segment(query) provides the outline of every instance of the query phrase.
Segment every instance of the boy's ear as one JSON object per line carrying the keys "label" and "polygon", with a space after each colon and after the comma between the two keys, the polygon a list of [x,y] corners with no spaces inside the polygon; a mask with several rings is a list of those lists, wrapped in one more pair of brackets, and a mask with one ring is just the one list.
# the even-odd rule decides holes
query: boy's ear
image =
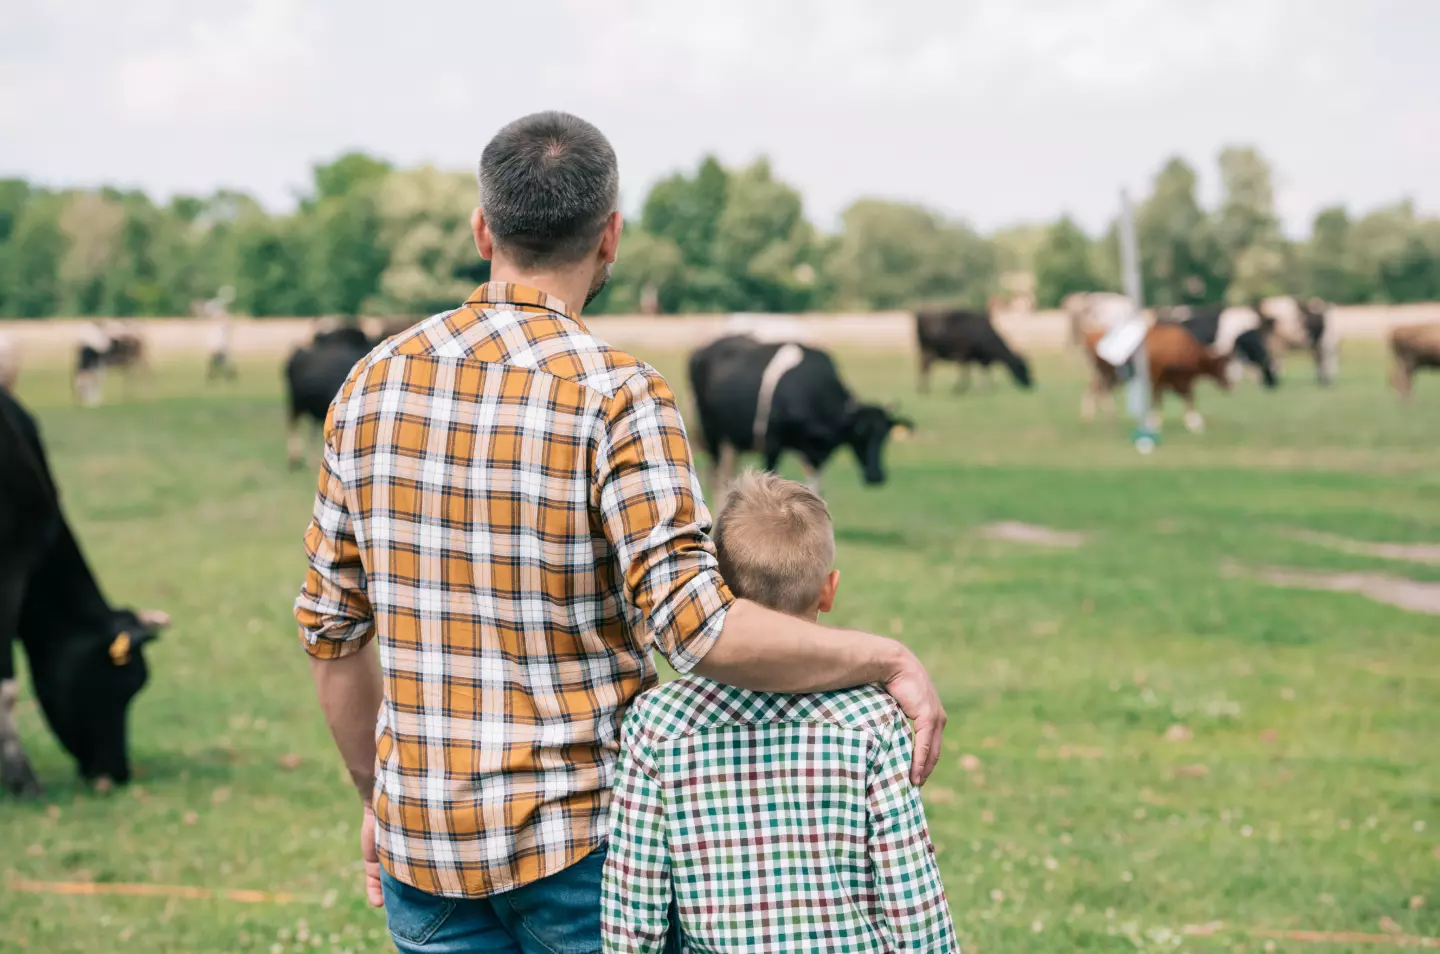
{"label": "boy's ear", "polygon": [[832,611],[837,595],[840,579],[840,571],[832,570],[828,575],[820,593],[819,613],[828,613]]}

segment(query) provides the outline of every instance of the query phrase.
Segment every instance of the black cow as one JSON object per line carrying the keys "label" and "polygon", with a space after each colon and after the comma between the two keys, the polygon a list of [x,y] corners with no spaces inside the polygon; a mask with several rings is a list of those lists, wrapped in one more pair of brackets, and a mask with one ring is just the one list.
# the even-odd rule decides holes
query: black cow
{"label": "black cow", "polygon": [[847,445],[854,451],[867,485],[884,484],[883,447],[892,430],[910,431],[914,425],[880,406],[858,402],[842,382],[831,357],[823,351],[796,344],[762,343],[746,335],[723,338],[695,352],[689,360],[690,380],[695,397],[702,442],[714,465],[722,471],[722,485],[732,479],[736,454],[749,452],[762,453],[766,469],[774,471],[783,452],[792,450],[801,456],[810,486],[818,488],[821,469],[837,448]]}
{"label": "black cow", "polygon": [[1253,308],[1217,305],[1179,306],[1162,311],[1158,316],[1160,321],[1177,323],[1183,326],[1203,345],[1216,354],[1230,353],[1236,359],[1257,369],[1266,388],[1273,389],[1279,384],[1278,371],[1267,344],[1274,323]]}
{"label": "black cow", "polygon": [[930,371],[935,362],[941,360],[952,361],[961,365],[962,372],[956,386],[957,393],[970,388],[972,365],[978,364],[988,371],[993,363],[1006,365],[1019,388],[1029,389],[1032,385],[1030,369],[1025,359],[1012,350],[995,329],[989,315],[981,312],[959,309],[936,311],[923,311],[916,314],[916,326],[920,357],[919,390],[928,392]]}
{"label": "black cow", "polygon": [[34,419],[9,395],[0,390],[0,541],[0,687],[0,787],[15,793],[36,794],[40,787],[25,753],[13,717],[18,691],[13,658],[13,644],[24,646],[41,712],[64,748],[75,758],[82,776],[102,788],[130,780],[127,750],[127,715],[129,703],[145,684],[148,672],[142,649],[168,621],[164,614],[112,608],[100,590],[59,507],[58,496]]}
{"label": "black cow", "polygon": [[292,469],[300,466],[303,459],[303,449],[299,430],[301,418],[309,418],[317,427],[323,425],[331,403],[356,363],[368,355],[376,343],[359,328],[352,325],[316,333],[310,345],[296,349],[287,360],[284,371],[287,393],[287,458]]}

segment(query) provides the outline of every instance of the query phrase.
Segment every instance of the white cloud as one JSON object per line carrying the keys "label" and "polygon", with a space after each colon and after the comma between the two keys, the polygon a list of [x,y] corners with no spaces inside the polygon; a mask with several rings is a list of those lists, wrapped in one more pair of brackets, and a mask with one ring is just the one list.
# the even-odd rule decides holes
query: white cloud
{"label": "white cloud", "polygon": [[322,18],[303,0],[250,0],[218,17],[205,16],[189,21],[180,36],[124,57],[116,67],[112,101],[126,119],[149,123],[172,121],[181,116],[186,122],[223,123],[261,117],[278,109],[293,109],[301,103],[310,80],[323,65]]}

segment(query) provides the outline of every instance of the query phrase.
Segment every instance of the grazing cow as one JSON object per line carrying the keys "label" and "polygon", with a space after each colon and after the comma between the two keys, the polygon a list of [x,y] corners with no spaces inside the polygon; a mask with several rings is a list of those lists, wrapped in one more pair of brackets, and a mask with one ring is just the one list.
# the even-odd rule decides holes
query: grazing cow
{"label": "grazing cow", "polygon": [[1088,331],[1097,330],[1104,332],[1131,318],[1134,312],[1134,305],[1126,295],[1109,292],[1077,292],[1067,296],[1061,306],[1068,320],[1071,344],[1083,349]]}
{"label": "grazing cow", "polygon": [[1297,297],[1274,297],[1263,300],[1259,306],[1260,312],[1273,321],[1270,337],[1272,351],[1277,361],[1285,351],[1303,351],[1311,354],[1315,363],[1317,382],[1326,387],[1333,385],[1339,369],[1339,328],[1333,314],[1333,306],[1318,298],[1301,299]]}
{"label": "grazing cow", "polygon": [[916,314],[916,326],[920,357],[919,390],[928,393],[930,370],[937,360],[958,362],[962,370],[956,386],[956,393],[969,389],[972,365],[978,364],[986,369],[987,375],[993,363],[1006,365],[1019,388],[1029,389],[1032,385],[1030,370],[1027,362],[1010,348],[997,332],[988,314],[965,310],[944,310],[940,311],[923,311]]}
{"label": "grazing cow", "polygon": [[903,433],[913,428],[912,422],[896,417],[886,408],[858,402],[842,382],[831,357],[823,351],[796,344],[762,343],[748,336],[728,336],[694,352],[689,361],[690,381],[695,397],[702,442],[724,487],[733,479],[736,455],[747,452],[762,453],[766,469],[774,470],[783,451],[799,453],[811,488],[819,488],[821,469],[837,448],[848,444],[859,461],[866,485],[879,485],[886,480],[882,449],[892,430]]}
{"label": "grazing cow", "polygon": [[[1231,358],[1230,354],[1216,354],[1201,344],[1193,334],[1179,323],[1161,322],[1149,328],[1144,341],[1151,387],[1151,408],[1149,425],[1158,431],[1161,420],[1161,400],[1164,390],[1174,391],[1185,403],[1185,426],[1194,433],[1204,429],[1204,419],[1194,407],[1193,389],[1195,380],[1204,377],[1212,378],[1224,390],[1230,390],[1231,385],[1227,370]],[[1086,346],[1093,368],[1092,382],[1082,407],[1082,419],[1092,420],[1099,399],[1110,397],[1113,414],[1113,389],[1119,381],[1119,370],[1099,357],[1095,349],[1105,332],[1098,328],[1086,331]]]}
{"label": "grazing cow", "polygon": [[18,691],[13,655],[15,642],[24,647],[42,715],[60,742],[76,761],[81,775],[101,789],[130,780],[127,750],[127,712],[130,701],[143,688],[148,672],[142,649],[169,620],[163,613],[112,608],[100,590],[65,519],[34,420],[6,391],[0,391],[0,541],[0,687],[0,788],[20,794],[36,794],[40,789],[13,720]]}
{"label": "grazing cow", "polygon": [[301,418],[309,418],[317,428],[324,423],[330,404],[357,362],[368,355],[375,343],[361,330],[353,325],[316,332],[311,345],[295,349],[287,361],[284,370],[287,393],[287,460],[293,470],[303,463],[303,445],[299,429]]}
{"label": "grazing cow", "polygon": [[1278,368],[1268,345],[1273,322],[1252,308],[1205,305],[1201,306],[1185,306],[1162,310],[1159,321],[1179,323],[1214,354],[1231,354],[1235,360],[1230,369],[1232,380],[1238,377],[1236,371],[1241,363],[1254,367],[1260,375],[1263,386],[1273,390],[1279,383]]}
{"label": "grazing cow", "polygon": [[129,329],[107,330],[97,322],[92,322],[85,328],[77,352],[73,386],[77,400],[87,406],[99,405],[101,399],[105,370],[113,367],[125,372],[127,380],[131,372],[148,369],[144,338],[137,332]]}
{"label": "grazing cow", "polygon": [[19,347],[9,335],[0,331],[0,390],[13,392],[18,378],[20,363]]}
{"label": "grazing cow", "polygon": [[1391,374],[1391,382],[1403,400],[1409,400],[1413,392],[1413,381],[1415,370],[1426,368],[1440,370],[1440,321],[1402,325],[1392,328],[1389,337],[1389,343],[1394,359],[1394,367]]}

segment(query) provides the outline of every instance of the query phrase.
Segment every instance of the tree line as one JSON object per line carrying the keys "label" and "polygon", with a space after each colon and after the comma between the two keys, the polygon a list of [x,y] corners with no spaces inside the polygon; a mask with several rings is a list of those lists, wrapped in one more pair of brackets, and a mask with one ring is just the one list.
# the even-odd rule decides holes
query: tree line
{"label": "tree line", "polygon": [[[420,315],[451,307],[489,274],[474,250],[467,221],[477,195],[473,175],[428,167],[401,169],[360,152],[313,167],[312,181],[292,212],[274,215],[249,195],[227,190],[157,203],[140,190],[48,189],[18,179],[0,180],[0,317],[183,315],[227,284],[237,291],[232,310],[253,315]],[[865,198],[846,208],[833,234],[812,225],[797,190],[774,176],[767,159],[733,169],[708,156],[694,170],[657,181],[629,223],[612,283],[593,308],[610,312],[792,312],[825,309],[892,309],[941,304],[983,306],[995,293],[1031,292],[1040,307],[1053,307],[1073,291],[1119,289],[1118,227],[1091,236],[1070,217],[983,234],[966,223],[921,205]],[[1168,160],[1135,210],[1145,296],[1151,304],[1244,303],[1269,294],[1298,293],[1343,303],[1440,300],[1440,219],[1422,216],[1408,200],[1354,216],[1342,205],[1319,211],[1304,241],[1287,239],[1275,210],[1271,166],[1252,148],[1226,148],[1218,156],[1220,203],[1207,209],[1197,199],[1198,172],[1181,157]]]}

